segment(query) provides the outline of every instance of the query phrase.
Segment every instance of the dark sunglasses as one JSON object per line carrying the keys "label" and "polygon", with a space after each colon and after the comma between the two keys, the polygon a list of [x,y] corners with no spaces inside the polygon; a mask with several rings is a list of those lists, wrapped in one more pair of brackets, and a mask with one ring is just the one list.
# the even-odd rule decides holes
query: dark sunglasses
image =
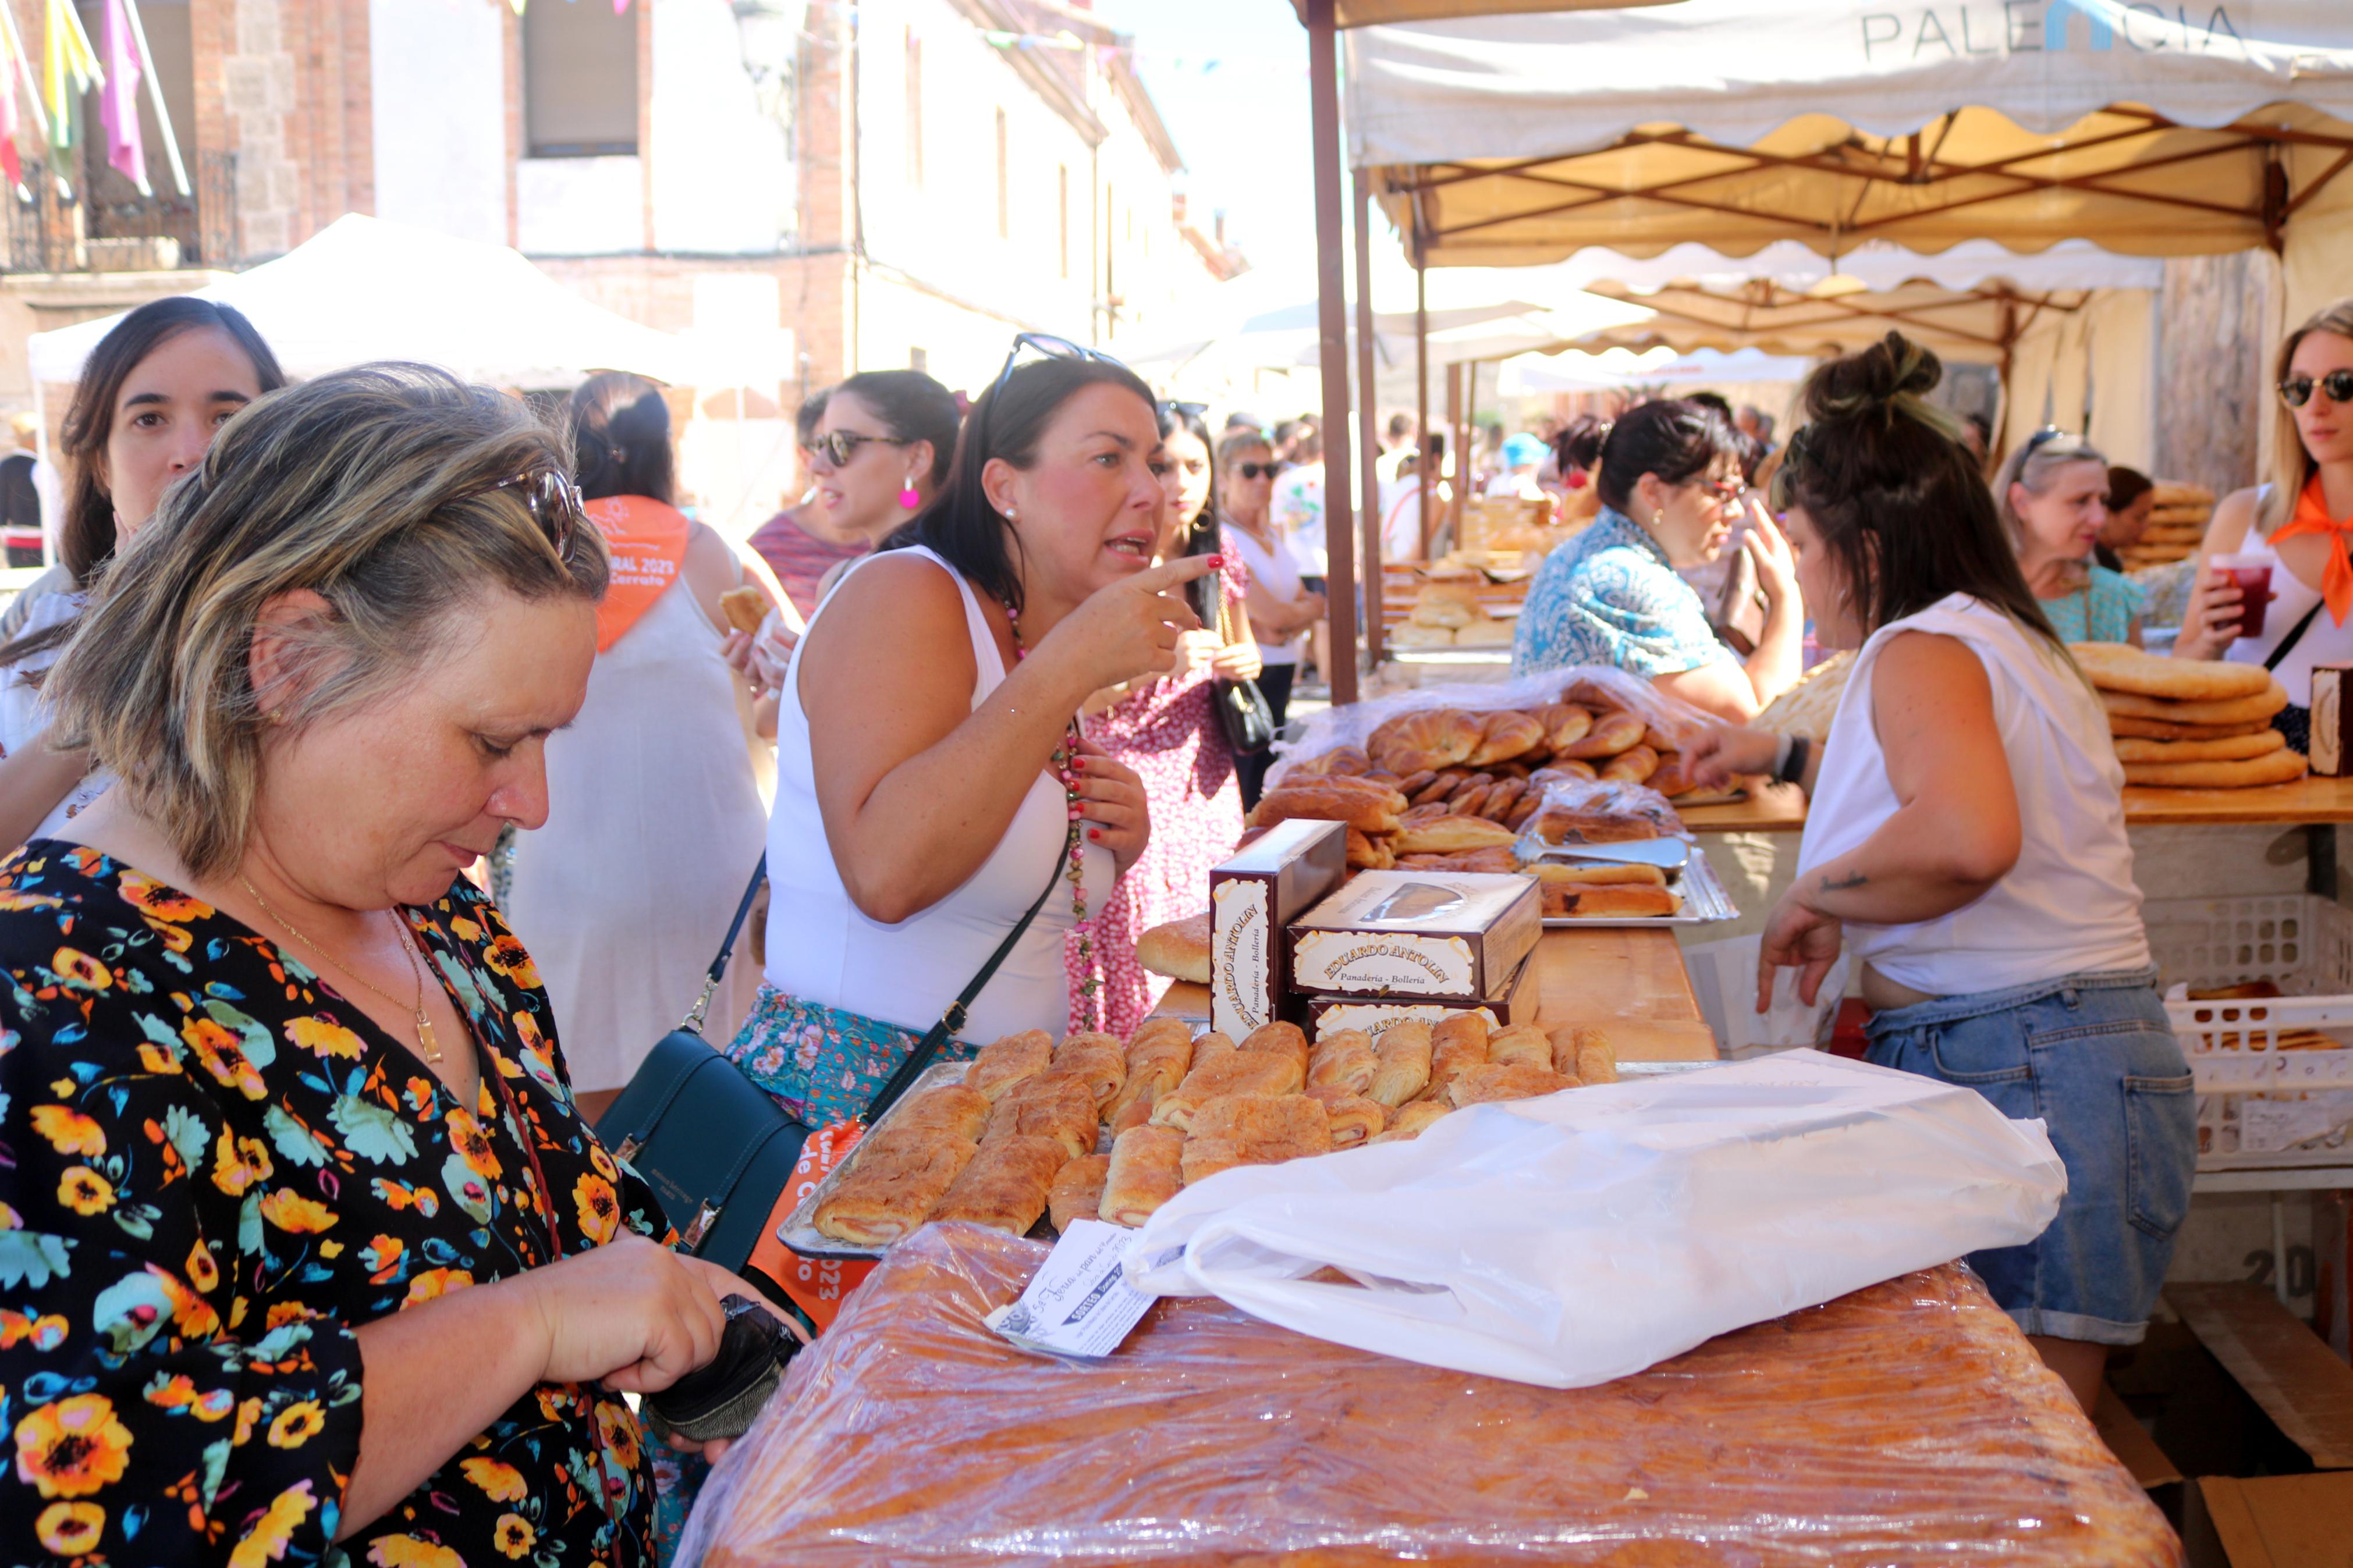
{"label": "dark sunglasses", "polygon": [[871,443],[901,446],[912,445],[913,439],[880,436],[869,436],[843,430],[834,430],[819,437],[810,449],[813,455],[821,453],[834,468],[845,468],[854,458],[861,446]]}
{"label": "dark sunglasses", "polygon": [[1235,466],[1243,479],[1253,480],[1262,476],[1270,479],[1277,476],[1282,467],[1279,461],[1258,462],[1254,461],[1245,461]]}
{"label": "dark sunglasses", "polygon": [[553,546],[559,559],[565,556],[575,528],[586,526],[589,521],[577,486],[567,477],[554,469],[542,469],[500,480],[479,494],[488,494],[509,489],[521,489],[526,507]]}
{"label": "dark sunglasses", "polygon": [[1004,363],[985,395],[979,410],[979,423],[974,436],[981,452],[987,452],[987,421],[999,394],[1008,380],[1025,347],[1051,359],[1093,362],[1126,368],[1122,362],[1113,356],[1053,335],[1025,332],[1017,335]]}
{"label": "dark sunglasses", "polygon": [[1164,401],[1157,405],[1163,416],[1182,416],[1198,419],[1206,416],[1209,405],[1205,403],[1178,401]]}
{"label": "dark sunglasses", "polygon": [[2308,403],[2316,387],[2323,391],[2330,402],[2338,405],[2353,404],[2353,369],[2338,369],[2327,373],[2317,380],[2308,375],[2298,375],[2284,379],[2278,384],[2277,391],[2284,404],[2290,408],[2301,408]]}

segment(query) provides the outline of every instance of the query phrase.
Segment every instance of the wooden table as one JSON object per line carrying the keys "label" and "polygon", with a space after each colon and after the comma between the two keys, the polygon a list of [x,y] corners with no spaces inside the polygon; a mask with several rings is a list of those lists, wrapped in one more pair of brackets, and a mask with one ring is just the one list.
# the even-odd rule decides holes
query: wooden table
{"label": "wooden table", "polygon": [[[2315,777],[2284,784],[2243,789],[2189,789],[2128,787],[2123,792],[2126,826],[2264,824],[2293,826],[2353,823],[2353,778]],[[1771,785],[1756,792],[1747,801],[1733,805],[1691,808],[1680,813],[1688,826],[1699,833],[1761,832],[1797,833],[1803,829],[1806,809],[1803,795],[1793,785]]]}
{"label": "wooden table", "polygon": [[[1714,1037],[1700,1011],[1672,928],[1546,930],[1531,959],[1539,997],[1538,1024],[1548,1029],[1572,1024],[1589,1024],[1606,1029],[1620,1060],[1714,1060],[1718,1056]],[[1209,1015],[1208,987],[1180,982],[1171,985],[1154,1014],[1206,1023]]]}

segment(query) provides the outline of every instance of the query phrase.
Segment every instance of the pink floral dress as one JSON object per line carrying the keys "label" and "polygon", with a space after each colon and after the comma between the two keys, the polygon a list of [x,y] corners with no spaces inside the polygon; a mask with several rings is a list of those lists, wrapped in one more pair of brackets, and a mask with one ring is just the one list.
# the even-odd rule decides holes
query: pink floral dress
{"label": "pink floral dress", "polygon": [[[1151,814],[1151,841],[1096,913],[1066,938],[1066,967],[1071,982],[1070,1029],[1107,1031],[1124,1038],[1150,1011],[1170,982],[1142,970],[1135,959],[1140,934],[1151,926],[1201,914],[1208,906],[1208,871],[1229,857],[1242,829],[1242,809],[1233,755],[1211,708],[1212,676],[1204,668],[1181,679],[1158,680],[1082,722],[1083,734],[1141,775]],[[1230,551],[1221,574],[1232,624],[1240,625],[1248,576]],[[1082,959],[1081,933],[1088,938],[1092,954]]]}

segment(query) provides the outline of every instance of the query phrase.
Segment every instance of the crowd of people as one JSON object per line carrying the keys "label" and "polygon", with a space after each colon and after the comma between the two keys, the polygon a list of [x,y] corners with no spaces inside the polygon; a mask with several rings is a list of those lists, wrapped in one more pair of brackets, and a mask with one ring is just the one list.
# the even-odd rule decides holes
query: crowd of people
{"label": "crowd of people", "polygon": [[[61,558],[0,625],[0,1391],[16,1446],[0,1500],[11,1555],[271,1559],[652,1561],[658,1552],[656,1457],[621,1394],[657,1390],[714,1354],[725,1297],[758,1289],[681,1251],[653,1194],[593,1125],[692,998],[746,879],[765,863],[765,936],[706,1025],[724,1057],[809,1127],[857,1117],[970,981],[983,982],[945,1056],[1020,1031],[1133,1030],[1156,997],[1134,954],[1144,928],[1198,912],[1266,767],[1219,716],[1232,687],[1254,682],[1277,718],[1324,626],[1320,431],[1234,417],[1219,431],[1102,353],[1026,333],[970,406],[919,371],[855,374],[800,410],[811,487],[751,539],[781,592],[679,503],[662,389],[628,375],[592,378],[553,423],[527,403],[417,366],[362,366],[290,386],[252,326],[227,307],[172,299],[133,310],[95,353],[63,427],[69,490]],[[1559,433],[1550,464],[1599,510],[1537,572],[1514,650],[1519,669],[1615,666],[1719,721],[1687,749],[1704,775],[1772,773],[1814,794],[1796,885],[1771,913],[1764,960],[1815,986],[1842,945],[1862,956],[1874,1060],[1963,1083],[2049,1122],[2072,1175],[2066,1208],[2042,1241],[1978,1261],[1994,1292],[2087,1402],[2107,1347],[2138,1338],[2189,1195],[2194,1096],[2154,988],[2105,725],[2065,643],[2140,632],[2133,584],[2091,557],[2147,489],[2074,436],[2037,436],[1988,479],[1964,429],[1930,405],[1936,358],[1896,335],[1815,373],[1789,441],[1715,400],[1660,398]],[[2281,350],[2281,471],[2217,510],[2208,549],[2270,551],[2284,605],[2263,638],[2235,638],[2237,590],[2202,574],[2177,651],[2274,664],[2299,695],[2353,613],[2353,301],[2300,327]],[[1799,675],[1808,627],[1821,647],[1858,648],[1833,744],[1819,750],[1752,722]],[[1763,619],[1736,653],[1687,575],[1733,551],[1746,563]],[[1418,491],[1430,452],[1393,423],[1383,479]],[[1546,459],[1504,441],[1497,483],[1521,488]],[[495,900],[475,879],[512,835],[509,892]],[[749,592],[760,629],[729,629]]]}

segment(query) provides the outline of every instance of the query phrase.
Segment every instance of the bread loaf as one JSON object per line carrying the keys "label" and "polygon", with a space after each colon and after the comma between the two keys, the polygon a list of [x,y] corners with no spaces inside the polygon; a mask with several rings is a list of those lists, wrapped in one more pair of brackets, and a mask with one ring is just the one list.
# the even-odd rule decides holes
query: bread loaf
{"label": "bread loaf", "polygon": [[1052,1060],[1052,1038],[1043,1030],[1031,1030],[1001,1038],[977,1051],[966,1070],[964,1082],[996,1101],[1024,1079],[1044,1071]]}
{"label": "bread loaf", "polygon": [[1206,911],[1198,916],[1147,928],[1137,940],[1136,955],[1138,964],[1150,973],[1205,985],[1210,983],[1212,915]]}
{"label": "bread loaf", "polygon": [[1062,1143],[1050,1137],[1015,1136],[984,1142],[929,1216],[933,1220],[974,1223],[1014,1236],[1025,1235],[1046,1212],[1050,1186],[1061,1168],[1072,1157]]}
{"label": "bread loaf", "polygon": [[1516,836],[1505,826],[1473,816],[1451,815],[1401,827],[1395,839],[1397,854],[1451,854],[1493,847],[1502,847],[1514,844]]}
{"label": "bread loaf", "polygon": [[1146,1126],[1122,1132],[1113,1144],[1100,1206],[1100,1217],[1113,1224],[1138,1226],[1178,1192],[1186,1180],[1179,1163],[1186,1140],[1181,1132],[1166,1127]]}
{"label": "bread loaf", "polygon": [[2253,787],[2293,782],[2306,776],[2306,760],[2303,753],[2282,748],[2248,760],[2163,763],[2124,763],[2127,785],[2192,788],[2226,788]]}
{"label": "bread loaf", "polygon": [[2072,653],[2097,689],[2176,701],[2223,701],[2262,696],[2273,684],[2272,673],[2260,665],[2181,658],[2154,655],[2126,644],[2085,642],[2069,645]]}
{"label": "bread loaf", "polygon": [[1545,919],[1615,919],[1667,917],[1680,912],[1682,898],[1670,889],[1632,884],[1578,885],[1552,882],[1542,885]]}

